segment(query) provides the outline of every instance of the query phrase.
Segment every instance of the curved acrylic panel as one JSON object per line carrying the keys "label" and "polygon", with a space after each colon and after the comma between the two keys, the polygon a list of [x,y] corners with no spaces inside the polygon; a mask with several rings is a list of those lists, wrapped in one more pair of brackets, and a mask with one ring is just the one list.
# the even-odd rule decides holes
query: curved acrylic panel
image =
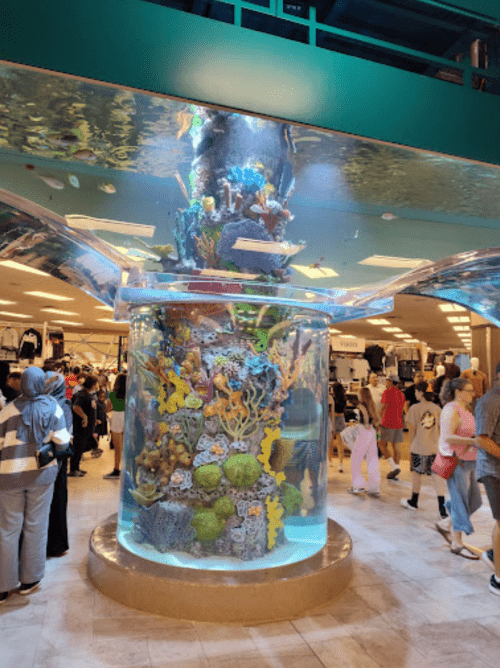
{"label": "curved acrylic panel", "polygon": [[122,491],[117,534],[119,542],[130,551],[149,560],[185,567],[221,570],[269,568],[304,560],[322,549],[327,539],[326,491],[327,477],[328,406],[326,385],[328,354],[328,319],[311,311],[259,303],[210,303],[137,306],[132,309]]}

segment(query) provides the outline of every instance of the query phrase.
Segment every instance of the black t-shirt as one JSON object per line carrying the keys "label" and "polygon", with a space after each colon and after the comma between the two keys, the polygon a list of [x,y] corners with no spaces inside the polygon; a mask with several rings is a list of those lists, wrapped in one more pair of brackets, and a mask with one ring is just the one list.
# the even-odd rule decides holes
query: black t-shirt
{"label": "black t-shirt", "polygon": [[418,403],[418,401],[415,394],[415,384],[414,384],[406,388],[404,392],[405,396],[405,400],[410,402],[410,407],[413,405]]}
{"label": "black t-shirt", "polygon": [[82,390],[72,397],[72,406],[79,406],[88,418],[88,423],[86,428],[84,429],[82,425],[82,418],[77,413],[73,411],[73,430],[75,434],[82,433],[93,433],[96,419],[96,401],[94,395],[89,395],[86,390]]}
{"label": "black t-shirt", "polygon": [[334,399],[334,409],[335,413],[344,413],[346,405],[346,400],[341,400],[339,401]]}

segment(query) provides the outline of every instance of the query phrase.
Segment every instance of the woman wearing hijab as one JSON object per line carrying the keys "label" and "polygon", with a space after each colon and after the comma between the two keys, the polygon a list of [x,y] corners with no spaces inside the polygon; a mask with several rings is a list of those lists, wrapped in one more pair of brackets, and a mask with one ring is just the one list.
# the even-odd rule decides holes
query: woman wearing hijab
{"label": "woman wearing hijab", "polygon": [[[60,557],[69,549],[67,519],[67,462],[70,452],[59,455],[58,462],[59,470],[54,485],[54,490],[50,510],[48,530],[47,557]],[[47,371],[44,394],[53,397],[63,411],[67,430],[70,435],[72,434],[72,412],[70,400],[66,398],[66,389],[65,378],[59,373]]]}
{"label": "woman wearing hijab", "polygon": [[8,392],[7,387],[7,379],[9,375],[10,367],[8,363],[0,360],[0,409],[3,409],[7,403],[6,394]]}
{"label": "woman wearing hijab", "polygon": [[43,371],[35,367],[28,367],[21,376],[22,394],[0,411],[0,604],[4,603],[11,591],[21,582],[19,593],[24,596],[37,588],[45,572],[48,521],[54,483],[58,470],[57,461],[53,460],[43,468],[38,468],[36,452],[45,443],[52,442],[56,452],[63,452],[67,449],[70,437],[66,427],[63,410],[52,397],[43,394],[46,377]]}

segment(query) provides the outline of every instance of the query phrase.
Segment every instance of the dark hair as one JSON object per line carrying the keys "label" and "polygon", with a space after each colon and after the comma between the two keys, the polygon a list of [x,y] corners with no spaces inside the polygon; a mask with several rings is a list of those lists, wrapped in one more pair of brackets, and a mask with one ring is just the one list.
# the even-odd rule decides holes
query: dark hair
{"label": "dark hair", "polygon": [[422,381],[417,384],[415,384],[415,391],[417,391],[417,390],[425,394],[427,391],[428,384],[426,381]]}
{"label": "dark hair", "polygon": [[99,388],[97,392],[98,397],[101,393],[102,394],[106,395],[106,390],[103,388]]}
{"label": "dark hair", "polygon": [[368,387],[362,387],[360,391],[360,402],[366,409],[368,413],[370,420],[371,424],[376,418],[377,413],[375,405],[370,391]]}
{"label": "dark hair", "polygon": [[19,372],[13,372],[9,374],[8,379],[20,379],[22,374]]}
{"label": "dark hair", "polygon": [[85,379],[82,385],[83,389],[89,390],[93,388],[97,382],[98,382],[96,377],[92,375],[88,375]]}
{"label": "dark hair", "polygon": [[469,380],[464,378],[459,377],[452,379],[448,379],[443,385],[441,389],[439,397],[440,397],[441,405],[445,406],[444,405],[454,400],[455,398],[456,392],[464,389],[466,385],[470,385],[471,384]]}
{"label": "dark hair", "polygon": [[121,373],[116,377],[115,381],[113,391],[114,389],[116,399],[125,399],[126,393],[126,374]]}

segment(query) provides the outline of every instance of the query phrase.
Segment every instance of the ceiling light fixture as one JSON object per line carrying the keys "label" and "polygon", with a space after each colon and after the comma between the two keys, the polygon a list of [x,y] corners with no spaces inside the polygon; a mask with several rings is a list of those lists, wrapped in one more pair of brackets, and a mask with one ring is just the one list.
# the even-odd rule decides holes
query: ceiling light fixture
{"label": "ceiling light fixture", "polygon": [[104,310],[112,312],[114,312],[114,308],[110,306],[104,305],[100,305],[95,307],[97,309]]}
{"label": "ceiling light fixture", "polygon": [[410,338],[412,339],[406,339],[405,343],[417,343],[421,342],[419,340],[415,338]]}
{"label": "ceiling light fixture", "polygon": [[340,334],[341,330],[338,330],[333,328],[329,328],[329,333],[332,334]]}
{"label": "ceiling light fixture", "polygon": [[454,325],[453,328],[456,331],[470,331],[470,326],[464,325]]}
{"label": "ceiling light fixture", "polygon": [[367,319],[367,322],[373,325],[390,325],[390,321],[386,319]]}
{"label": "ceiling light fixture", "polygon": [[456,304],[440,304],[439,307],[443,312],[453,312],[466,311],[468,310],[464,307]]}
{"label": "ceiling light fixture", "polygon": [[72,326],[82,326],[84,323],[68,321],[64,320],[52,320],[50,321],[58,324],[62,324]]}
{"label": "ceiling light fixture", "polygon": [[383,327],[383,330],[387,332],[402,332],[402,329],[398,327]]}
{"label": "ceiling light fixture", "polygon": [[232,248],[234,249],[275,254],[289,256],[294,255],[301,251],[305,248],[305,245],[295,245],[285,242],[268,241],[255,239],[250,239],[238,237],[234,243]]}
{"label": "ceiling light fixture", "polygon": [[396,333],[393,335],[397,338],[405,339],[410,338],[412,338],[411,335],[406,334],[402,333]]}
{"label": "ceiling light fixture", "polygon": [[471,321],[470,320],[469,316],[451,316],[446,319],[451,323],[468,323]]}
{"label": "ceiling light fixture", "polygon": [[418,267],[424,263],[429,262],[429,260],[416,258],[408,258],[392,256],[373,255],[357,263],[363,265],[376,266],[390,268],[405,268],[410,269]]}
{"label": "ceiling light fixture", "polygon": [[23,314],[5,311],[0,311],[1,316],[2,315],[5,315],[10,317],[25,318],[32,318],[32,316],[30,315]]}
{"label": "ceiling light fixture", "polygon": [[3,305],[10,305],[15,304],[18,302],[12,301],[11,301],[0,299],[0,304]]}
{"label": "ceiling light fixture", "polygon": [[339,274],[332,269],[328,267],[319,267],[303,265],[295,265],[295,264],[290,266],[292,267],[307,277],[312,279],[316,279],[333,277],[337,277]]}
{"label": "ceiling light fixture", "polygon": [[39,291],[28,291],[23,293],[24,294],[40,298],[51,299],[57,301],[73,301],[74,298],[60,295],[56,294]]}
{"label": "ceiling light fixture", "polygon": [[22,264],[11,260],[2,260],[0,263],[0,267],[5,267],[22,271],[39,275],[46,276],[51,276],[47,273],[27,265]]}
{"label": "ceiling light fixture", "polygon": [[121,323],[109,318],[100,318],[96,321],[103,322],[117,324],[121,324]]}
{"label": "ceiling light fixture", "polygon": [[43,308],[42,311],[62,315],[69,315],[67,316],[76,315],[80,315],[76,312],[74,312],[62,310],[55,308]]}

